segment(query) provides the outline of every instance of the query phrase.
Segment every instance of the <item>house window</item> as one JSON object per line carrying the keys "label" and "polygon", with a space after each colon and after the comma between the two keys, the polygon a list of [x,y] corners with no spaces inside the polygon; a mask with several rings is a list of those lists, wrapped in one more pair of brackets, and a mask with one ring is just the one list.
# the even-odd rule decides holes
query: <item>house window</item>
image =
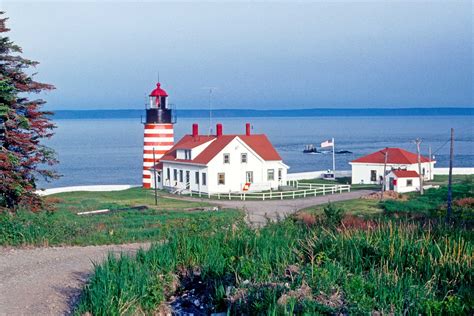
{"label": "house window", "polygon": [[253,171],[247,171],[246,174],[246,183],[253,183]]}
{"label": "house window", "polygon": [[206,186],[207,179],[206,178],[206,173],[202,173],[202,185],[205,186]]}
{"label": "house window", "polygon": [[241,163],[247,163],[247,153],[242,153],[241,156]]}
{"label": "house window", "polygon": [[407,185],[408,187],[413,185],[413,180],[409,179],[411,180],[407,180]]}
{"label": "house window", "polygon": [[226,164],[230,163],[230,154],[226,153],[224,154],[223,155],[223,160],[225,164]]}
{"label": "house window", "polygon": [[199,173],[197,170],[195,173],[195,184],[199,184]]}
{"label": "house window", "polygon": [[282,170],[280,167],[278,170],[278,180],[281,181],[282,179]]}
{"label": "house window", "polygon": [[218,173],[218,184],[221,185],[225,185],[225,173]]}
{"label": "house window", "polygon": [[185,160],[191,160],[191,150],[186,150],[184,151],[185,155]]}
{"label": "house window", "polygon": [[269,181],[273,181],[274,179],[274,169],[268,169],[267,172],[267,180]]}
{"label": "house window", "polygon": [[377,181],[377,174],[376,170],[371,170],[371,172],[370,181],[374,182]]}
{"label": "house window", "polygon": [[173,180],[176,181],[177,181],[177,169],[173,169]]}
{"label": "house window", "polygon": [[169,181],[171,177],[170,168],[167,168],[167,180]]}
{"label": "house window", "polygon": [[422,175],[425,176],[425,168],[422,168]]}
{"label": "house window", "polygon": [[183,182],[183,170],[179,170],[179,181],[182,182]]}

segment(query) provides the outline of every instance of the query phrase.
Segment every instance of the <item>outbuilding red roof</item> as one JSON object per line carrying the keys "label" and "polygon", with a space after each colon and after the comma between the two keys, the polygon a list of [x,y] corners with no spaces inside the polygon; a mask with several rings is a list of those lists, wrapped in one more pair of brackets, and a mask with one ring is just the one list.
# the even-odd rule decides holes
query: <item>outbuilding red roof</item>
{"label": "outbuilding red roof", "polygon": [[153,97],[159,96],[163,96],[167,97],[168,95],[165,90],[162,89],[160,83],[158,83],[157,82],[156,87],[151,93],[150,96],[155,96]]}
{"label": "outbuilding red roof", "polygon": [[393,170],[392,172],[399,178],[418,178],[419,176],[419,175],[416,171],[402,170]]}
{"label": "outbuilding red roof", "polygon": [[[263,134],[255,134],[253,135],[222,135],[217,137],[213,135],[209,136],[199,135],[195,137],[191,135],[186,135],[161,158],[160,161],[183,162],[201,164],[206,165],[234,139],[238,137],[262,158],[267,161],[282,160],[280,156],[266,136]],[[191,149],[196,147],[210,141],[212,142],[196,157],[192,160],[176,159],[176,151],[179,149]]]}
{"label": "outbuilding red roof", "polygon": [[[410,152],[400,148],[386,148],[378,151],[351,161],[353,163],[367,163],[384,164],[385,160],[385,153],[388,153],[387,162],[389,164],[414,164],[418,162],[417,154]],[[429,158],[422,156],[420,158],[420,162],[429,162]]]}

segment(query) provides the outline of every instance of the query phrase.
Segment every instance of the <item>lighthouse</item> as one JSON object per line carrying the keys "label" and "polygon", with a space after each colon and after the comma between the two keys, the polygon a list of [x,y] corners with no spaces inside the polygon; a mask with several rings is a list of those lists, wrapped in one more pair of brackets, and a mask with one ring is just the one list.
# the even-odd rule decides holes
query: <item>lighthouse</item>
{"label": "lighthouse", "polygon": [[152,179],[151,175],[152,171],[150,170],[158,161],[174,144],[174,132],[173,125],[175,122],[174,112],[170,105],[168,105],[167,99],[168,95],[165,90],[161,88],[161,84],[157,83],[156,88],[149,94],[149,103],[146,107],[146,120],[144,123],[144,139],[143,162],[143,173],[142,178],[143,188],[150,188]]}

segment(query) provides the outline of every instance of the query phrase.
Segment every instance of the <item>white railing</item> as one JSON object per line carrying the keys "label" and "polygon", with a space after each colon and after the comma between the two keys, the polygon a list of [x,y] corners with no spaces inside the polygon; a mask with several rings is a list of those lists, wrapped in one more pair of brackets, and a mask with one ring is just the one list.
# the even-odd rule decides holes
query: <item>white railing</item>
{"label": "white railing", "polygon": [[[218,193],[213,194],[193,191],[190,191],[190,196],[206,197],[210,199],[243,200],[263,200],[261,201],[276,199],[288,199],[303,198],[315,196],[323,196],[329,194],[333,194],[346,192],[350,192],[351,186],[349,185],[340,185],[301,183],[296,183],[297,190],[285,191],[273,191],[271,190],[267,192],[240,192]],[[297,188],[303,188],[300,190]],[[305,189],[304,187],[308,185]]]}

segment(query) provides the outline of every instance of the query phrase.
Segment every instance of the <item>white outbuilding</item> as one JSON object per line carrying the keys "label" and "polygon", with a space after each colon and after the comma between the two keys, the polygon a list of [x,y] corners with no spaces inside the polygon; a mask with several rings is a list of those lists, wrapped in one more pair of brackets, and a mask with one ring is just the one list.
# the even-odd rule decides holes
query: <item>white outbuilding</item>
{"label": "white outbuilding", "polygon": [[159,161],[157,168],[157,187],[173,191],[184,190],[211,194],[250,191],[259,191],[276,189],[286,184],[288,166],[283,163],[282,159],[265,134],[251,134],[250,124],[246,124],[246,133],[242,135],[224,135],[222,125],[217,123],[215,135],[198,135],[198,124],[193,124],[192,134],[186,135],[169,150]]}
{"label": "white outbuilding", "polygon": [[414,171],[406,170],[391,170],[386,177],[386,189],[394,191],[400,193],[404,193],[408,192],[419,191],[420,189],[420,178],[418,172]]}
{"label": "white outbuilding", "polygon": [[[354,160],[349,163],[352,167],[352,184],[381,184],[383,181],[384,167],[388,173],[392,170],[405,170],[419,172],[418,155],[400,148],[386,148]],[[433,173],[435,161],[423,156],[420,156],[421,168],[421,173],[425,181],[432,180],[434,175]]]}

